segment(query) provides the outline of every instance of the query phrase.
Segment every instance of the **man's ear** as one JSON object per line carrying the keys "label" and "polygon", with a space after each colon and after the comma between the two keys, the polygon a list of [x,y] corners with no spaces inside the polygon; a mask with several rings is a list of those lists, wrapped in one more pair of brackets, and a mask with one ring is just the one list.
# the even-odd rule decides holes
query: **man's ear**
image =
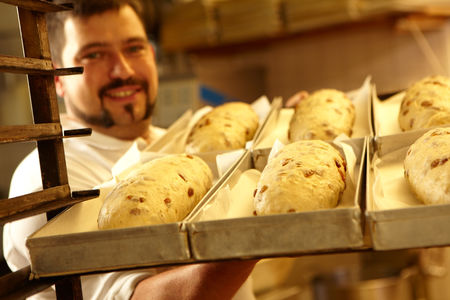
{"label": "man's ear", "polygon": [[[57,95],[61,97],[62,99],[64,96],[64,88],[63,81],[61,76],[54,76],[55,87]],[[56,69],[59,67],[56,65],[54,65],[54,69]]]}
{"label": "man's ear", "polygon": [[155,44],[154,46],[153,42],[149,41],[148,43],[152,52],[153,56],[153,58],[156,62],[156,55]]}

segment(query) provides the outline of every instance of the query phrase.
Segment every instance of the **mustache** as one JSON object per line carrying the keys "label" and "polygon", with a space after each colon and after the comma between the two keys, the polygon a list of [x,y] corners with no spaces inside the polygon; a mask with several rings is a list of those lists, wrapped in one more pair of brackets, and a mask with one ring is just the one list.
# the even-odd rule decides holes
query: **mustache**
{"label": "mustache", "polygon": [[147,92],[148,86],[148,82],[142,79],[135,78],[131,78],[123,79],[118,78],[101,87],[98,93],[99,98],[101,99],[105,96],[106,92],[110,89],[118,88],[129,85],[137,85],[141,86],[144,90],[146,92]]}

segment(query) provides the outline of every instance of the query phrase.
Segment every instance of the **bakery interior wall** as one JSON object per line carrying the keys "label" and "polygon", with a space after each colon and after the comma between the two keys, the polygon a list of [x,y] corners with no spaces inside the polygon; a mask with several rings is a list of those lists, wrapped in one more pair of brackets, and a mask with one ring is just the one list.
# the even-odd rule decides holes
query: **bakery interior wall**
{"label": "bakery interior wall", "polygon": [[[422,77],[433,74],[448,74],[450,58],[449,54],[450,22],[444,17],[430,17],[402,15],[383,15],[356,22],[348,22],[296,33],[261,36],[251,39],[228,43],[200,46],[174,51],[159,51],[160,84],[164,93],[157,104],[155,119],[157,125],[166,126],[176,118],[186,106],[197,106],[205,104],[217,104],[201,97],[198,93],[193,95],[194,99],[175,100],[174,94],[182,85],[183,81],[178,85],[172,83],[181,77],[189,78],[197,83],[190,88],[207,88],[222,96],[221,99],[251,102],[264,94],[271,99],[280,95],[285,100],[299,90],[313,91],[322,88],[334,88],[346,91],[358,88],[369,75],[379,94],[389,94],[403,89]],[[182,107],[181,111],[177,106],[177,102]],[[171,116],[168,121],[167,114]]]}
{"label": "bakery interior wall", "polygon": [[366,76],[370,75],[379,92],[386,93],[397,91],[406,87],[412,82],[430,74],[448,74],[448,56],[449,24],[446,20],[431,28],[422,29],[417,38],[406,26],[402,26],[402,19],[385,17],[353,24],[344,24],[285,37],[258,41],[197,51],[192,51],[190,58],[194,73],[203,84],[210,86],[234,98],[251,101],[264,93],[271,98],[281,96],[285,99],[300,89],[311,91],[327,87],[340,89],[346,91],[357,88],[361,85]]}

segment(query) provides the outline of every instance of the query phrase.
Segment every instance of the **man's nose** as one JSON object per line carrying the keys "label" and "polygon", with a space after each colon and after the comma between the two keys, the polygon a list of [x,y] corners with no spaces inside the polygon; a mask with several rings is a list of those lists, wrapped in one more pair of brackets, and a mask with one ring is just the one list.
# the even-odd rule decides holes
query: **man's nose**
{"label": "man's nose", "polygon": [[120,78],[125,79],[130,77],[134,72],[134,71],[127,58],[121,53],[118,53],[113,56],[112,67],[110,74],[111,78]]}

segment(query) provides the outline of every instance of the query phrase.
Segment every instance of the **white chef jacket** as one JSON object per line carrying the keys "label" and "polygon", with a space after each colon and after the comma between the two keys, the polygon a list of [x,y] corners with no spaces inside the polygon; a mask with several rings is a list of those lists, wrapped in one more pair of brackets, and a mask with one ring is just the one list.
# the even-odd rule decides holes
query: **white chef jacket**
{"label": "white chef jacket", "polygon": [[[93,131],[91,136],[64,139],[64,147],[69,184],[72,191],[91,189],[111,179],[112,175],[112,168],[119,159],[136,143],[138,148],[146,147],[145,141],[139,138],[134,141],[126,141],[118,139]],[[83,299],[97,299],[102,300],[117,299],[128,299],[132,294],[137,283],[143,279],[157,273],[154,269],[137,270],[113,272],[93,275],[81,276]],[[47,222],[45,213],[9,223],[4,225],[3,238],[4,256],[11,270],[15,271],[29,265],[30,261],[28,250],[25,244],[26,238],[33,233]],[[22,161],[14,173],[11,181],[9,198],[15,197],[37,191],[42,190],[41,173],[39,166],[38,151],[34,150]],[[233,299],[255,299],[251,287],[251,280],[247,281]],[[34,300],[41,299],[56,299],[54,290],[50,288],[29,298]],[[62,116],[61,123],[64,129],[84,128],[84,126]],[[164,129],[150,126],[150,138],[154,141],[165,133]]]}
{"label": "white chef jacket", "polygon": [[[134,141],[124,141],[94,131],[91,136],[65,139],[64,146],[69,184],[72,191],[91,189],[111,179],[112,175],[111,170],[116,161],[135,143],[145,146],[144,140],[140,138]],[[153,269],[106,273],[98,275],[81,276],[83,299],[129,299],[137,282],[155,273]],[[12,271],[28,266],[30,262],[28,250],[25,244],[26,238],[47,222],[46,214],[41,214],[5,224],[3,235],[4,256]],[[14,173],[11,181],[9,198],[14,197],[42,190],[41,175],[39,165],[38,151],[34,150],[22,161]],[[29,299],[56,299],[54,289],[48,289],[43,292],[35,295]],[[62,116],[61,122],[64,129],[84,128],[84,126]],[[151,140],[155,140],[164,134],[165,130],[151,126],[150,131]]]}

